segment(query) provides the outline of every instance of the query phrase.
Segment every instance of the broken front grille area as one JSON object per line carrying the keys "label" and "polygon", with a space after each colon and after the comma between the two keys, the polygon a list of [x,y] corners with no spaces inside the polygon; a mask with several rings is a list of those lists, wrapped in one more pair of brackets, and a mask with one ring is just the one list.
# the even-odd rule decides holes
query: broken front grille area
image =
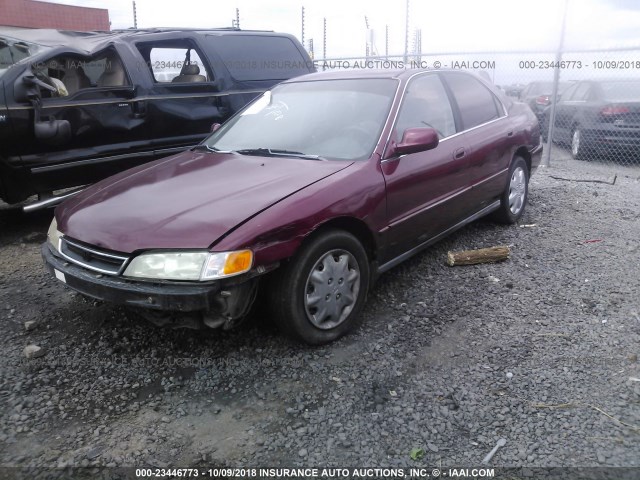
{"label": "broken front grille area", "polygon": [[71,262],[91,270],[105,274],[116,275],[121,273],[129,257],[105,251],[92,247],[87,246],[79,242],[63,237],[60,241],[60,252],[63,257]]}

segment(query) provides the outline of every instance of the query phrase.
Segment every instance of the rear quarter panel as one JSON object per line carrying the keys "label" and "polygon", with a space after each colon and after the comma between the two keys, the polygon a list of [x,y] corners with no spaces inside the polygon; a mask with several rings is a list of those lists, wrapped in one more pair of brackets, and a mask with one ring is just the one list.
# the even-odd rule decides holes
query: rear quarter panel
{"label": "rear quarter panel", "polygon": [[540,127],[538,119],[527,104],[517,102],[513,102],[509,108],[509,115],[511,119],[514,130],[514,138],[511,146],[512,158],[520,152],[524,151],[528,152],[528,159],[531,163],[532,172],[540,164],[541,148]]}

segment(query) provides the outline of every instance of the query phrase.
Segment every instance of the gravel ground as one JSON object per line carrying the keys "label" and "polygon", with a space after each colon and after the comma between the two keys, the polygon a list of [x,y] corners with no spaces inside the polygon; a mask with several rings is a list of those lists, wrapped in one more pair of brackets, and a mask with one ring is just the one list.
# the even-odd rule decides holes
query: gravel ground
{"label": "gravel ground", "polygon": [[[476,466],[502,437],[507,441],[490,463],[495,466],[640,466],[640,275],[640,169],[573,161],[555,151],[552,168],[539,170],[530,184],[530,203],[519,226],[504,227],[485,221],[476,222],[382,277],[370,295],[362,328],[332,345],[314,349],[286,341],[259,311],[253,320],[231,332],[158,329],[126,309],[85,299],[46,274],[38,251],[52,214],[47,212],[24,217],[5,208],[0,214],[0,390],[0,465],[21,467],[106,466],[358,467]],[[511,244],[513,257],[505,263],[451,268],[443,264],[447,251]],[[616,185],[571,182],[552,178],[604,179],[618,174]],[[40,345],[39,358],[25,359],[26,345]],[[425,454],[414,461],[409,454],[417,448]]]}

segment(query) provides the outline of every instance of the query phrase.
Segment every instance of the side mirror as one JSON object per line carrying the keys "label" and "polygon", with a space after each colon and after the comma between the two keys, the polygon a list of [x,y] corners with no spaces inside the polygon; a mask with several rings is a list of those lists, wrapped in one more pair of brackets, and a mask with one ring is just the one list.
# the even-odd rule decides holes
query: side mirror
{"label": "side mirror", "polygon": [[403,155],[425,151],[436,148],[439,143],[439,137],[437,132],[434,128],[418,127],[405,130],[401,142],[397,144],[395,144],[392,150],[392,156],[396,156]]}
{"label": "side mirror", "polygon": [[29,102],[35,99],[39,99],[41,97],[39,86],[52,92],[57,90],[53,87],[34,76],[30,69],[27,69],[14,85],[14,97],[17,102]]}
{"label": "side mirror", "polygon": [[48,121],[36,121],[34,124],[34,132],[36,139],[50,145],[59,145],[68,141],[71,137],[71,128],[68,120],[50,120]]}
{"label": "side mirror", "polygon": [[220,129],[222,125],[219,123],[213,123],[211,126],[211,133],[213,133]]}

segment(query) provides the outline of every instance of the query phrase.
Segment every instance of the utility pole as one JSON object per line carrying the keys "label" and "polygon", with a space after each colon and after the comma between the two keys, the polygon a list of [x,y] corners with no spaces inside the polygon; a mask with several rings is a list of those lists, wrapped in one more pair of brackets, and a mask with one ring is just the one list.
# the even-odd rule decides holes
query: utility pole
{"label": "utility pole", "polygon": [[389,28],[388,23],[385,27],[385,55],[387,58],[388,61],[389,49]]}
{"label": "utility pole", "polygon": [[310,57],[313,62],[314,58],[314,45],[313,38],[310,38],[309,41],[309,46],[308,48]]}
{"label": "utility pole", "polygon": [[414,33],[413,46],[412,53],[415,55],[413,60],[418,62],[417,63],[421,62],[422,45],[421,34],[421,29],[415,29]]}
{"label": "utility pole", "polygon": [[136,1],[134,0],[133,0],[132,4],[133,6],[133,12],[134,28],[136,29],[138,28],[137,19]]}
{"label": "utility pole", "polygon": [[232,27],[238,29],[240,29],[240,17],[239,8],[236,8],[236,16],[235,20],[232,20]]}
{"label": "utility pole", "polygon": [[326,59],[327,57],[327,22],[326,17],[324,17],[323,22],[323,59]]}
{"label": "utility pole", "polygon": [[305,9],[303,5],[301,8],[301,43],[304,47],[305,41]]}
{"label": "utility pole", "polygon": [[405,28],[405,35],[404,58],[405,65],[408,61],[408,55],[409,33],[409,4],[410,0],[406,0],[406,5]]}
{"label": "utility pole", "polygon": [[[548,140],[546,152],[542,164],[543,167],[550,167],[551,147],[553,143],[552,138],[556,114],[556,107],[558,96],[558,89],[560,72],[560,68],[554,68],[554,75],[552,99],[547,137]],[[559,42],[555,60],[557,66],[561,62],[564,45],[565,32],[566,28],[566,21],[568,5],[568,0],[564,0],[563,18]]]}
{"label": "utility pole", "polygon": [[370,54],[370,32],[368,19],[366,15],[364,17],[366,28],[366,38],[365,51],[365,55],[367,58]]}

